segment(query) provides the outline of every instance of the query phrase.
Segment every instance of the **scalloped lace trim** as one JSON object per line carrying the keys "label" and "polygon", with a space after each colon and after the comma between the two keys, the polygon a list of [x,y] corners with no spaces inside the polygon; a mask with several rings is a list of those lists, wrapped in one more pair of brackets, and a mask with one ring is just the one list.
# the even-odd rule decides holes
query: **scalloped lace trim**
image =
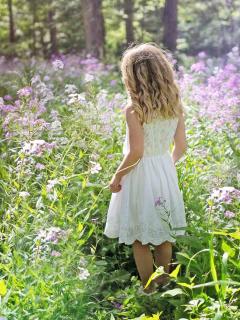
{"label": "scalloped lace trim", "polygon": [[[124,232],[120,232],[120,234],[115,234],[108,231],[104,232],[104,234],[110,238],[119,238],[119,243],[124,243],[128,245],[133,244],[134,241],[137,240],[141,241],[143,245],[144,244],[151,243],[155,245],[158,245],[166,241],[169,241],[175,243],[176,241],[176,237],[186,234],[184,229],[177,228],[170,230],[166,230],[160,231],[156,229],[144,226],[141,226],[137,225],[131,228],[127,227],[126,227]],[[185,229],[186,225],[181,227]],[[124,228],[121,228],[121,230],[124,229]]]}

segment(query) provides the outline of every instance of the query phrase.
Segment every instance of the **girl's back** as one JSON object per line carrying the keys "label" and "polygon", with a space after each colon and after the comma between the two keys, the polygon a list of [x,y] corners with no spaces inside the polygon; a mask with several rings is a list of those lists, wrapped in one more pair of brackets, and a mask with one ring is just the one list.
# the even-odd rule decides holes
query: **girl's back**
{"label": "girl's back", "polygon": [[[164,119],[158,118],[149,123],[143,123],[144,135],[144,156],[154,156],[163,154],[167,151],[169,151],[170,146],[173,141],[174,135],[175,134],[178,122],[178,118]],[[129,151],[128,127],[126,126],[126,133],[124,142],[123,147],[123,154],[127,154]]]}

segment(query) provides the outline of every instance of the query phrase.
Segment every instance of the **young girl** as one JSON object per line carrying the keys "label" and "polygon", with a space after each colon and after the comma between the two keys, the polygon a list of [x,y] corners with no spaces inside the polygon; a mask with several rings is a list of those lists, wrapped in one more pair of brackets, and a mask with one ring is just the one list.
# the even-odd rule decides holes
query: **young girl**
{"label": "young girl", "polygon": [[[145,43],[129,48],[124,52],[121,64],[122,78],[128,94],[129,102],[124,111],[126,122],[126,134],[123,149],[124,158],[118,168],[109,185],[112,194],[108,211],[104,234],[110,238],[119,238],[118,242],[132,245],[135,262],[142,284],[142,293],[149,294],[155,292],[155,286],[166,284],[172,255],[172,244],[176,242],[176,236],[185,234],[184,227],[186,227],[185,210],[182,194],[179,188],[175,164],[186,150],[186,140],[184,120],[184,112],[180,97],[179,90],[174,77],[174,71],[165,53],[153,43]],[[157,267],[163,266],[166,274],[156,278],[145,290],[144,287],[153,272],[154,262]],[[170,146],[174,140],[174,147],[171,155]],[[150,244],[154,245],[154,251],[152,256]]]}

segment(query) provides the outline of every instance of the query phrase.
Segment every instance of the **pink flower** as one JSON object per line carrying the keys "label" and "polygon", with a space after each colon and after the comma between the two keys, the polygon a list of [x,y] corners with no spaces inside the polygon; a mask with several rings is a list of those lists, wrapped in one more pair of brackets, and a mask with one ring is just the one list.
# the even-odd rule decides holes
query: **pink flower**
{"label": "pink flower", "polygon": [[207,57],[206,53],[203,51],[202,51],[198,53],[198,57],[201,59],[203,59]]}
{"label": "pink flower", "polygon": [[113,304],[115,308],[120,309],[124,306],[122,304],[118,302],[112,301],[112,305]]}
{"label": "pink flower", "polygon": [[99,172],[102,168],[100,164],[99,163],[95,163],[91,161],[93,164],[93,165],[90,170],[91,174],[94,174]]}
{"label": "pink flower", "polygon": [[3,97],[5,101],[8,101],[13,99],[11,95],[6,95]]}
{"label": "pink flower", "polygon": [[54,249],[51,253],[51,257],[52,256],[58,257],[61,256],[61,253],[55,250]]}
{"label": "pink flower", "polygon": [[26,198],[31,195],[29,193],[25,191],[21,191],[20,193],[19,191],[19,196],[23,198]]}
{"label": "pink flower", "polygon": [[235,217],[235,213],[231,211],[227,210],[224,214],[225,217],[231,219],[229,218],[234,218]]}
{"label": "pink flower", "polygon": [[40,163],[37,163],[35,167],[37,170],[43,170],[45,167],[46,166]]}
{"label": "pink flower", "polygon": [[191,66],[191,71],[194,72],[198,72],[196,73],[200,72],[205,71],[206,67],[204,62],[202,61],[200,61],[196,63]]}
{"label": "pink flower", "polygon": [[51,242],[55,244],[56,244],[61,240],[67,236],[67,231],[64,230],[58,227],[49,227],[51,228],[44,229],[40,229],[38,232],[36,239],[45,242]]}
{"label": "pink flower", "polygon": [[32,88],[28,86],[27,87],[21,88],[21,89],[17,91],[17,93],[19,97],[26,96],[26,97],[31,95],[32,93]]}
{"label": "pink flower", "polygon": [[54,187],[55,185],[59,183],[59,180],[58,179],[54,179],[52,180],[48,180],[48,183],[46,187],[47,192],[51,192],[51,191]]}
{"label": "pink flower", "polygon": [[53,61],[52,64],[55,70],[62,69],[64,68],[64,64],[62,60],[57,59]]}
{"label": "pink flower", "polygon": [[117,80],[114,79],[110,81],[110,85],[113,86],[115,86],[117,84]]}
{"label": "pink flower", "polygon": [[50,152],[51,152],[54,147],[56,146],[55,143],[48,143],[44,140],[33,140],[29,142],[24,142],[21,152],[27,155],[29,155],[42,156],[43,152],[47,151]]}
{"label": "pink flower", "polygon": [[8,105],[2,104],[4,105],[0,105],[0,111],[2,111],[6,113],[10,112],[14,112],[16,109],[16,107],[12,105]]}
{"label": "pink flower", "polygon": [[234,198],[236,198],[240,197],[240,192],[239,190],[234,188],[235,187],[230,187],[226,186],[228,187],[223,187],[218,189],[214,189],[210,197],[215,203],[223,202],[226,203],[231,203]]}
{"label": "pink flower", "polygon": [[88,278],[90,275],[89,271],[85,268],[81,267],[79,267],[79,278],[80,280],[84,280]]}
{"label": "pink flower", "polygon": [[155,207],[164,205],[166,201],[167,200],[163,199],[159,196],[155,201],[154,206],[155,204]]}

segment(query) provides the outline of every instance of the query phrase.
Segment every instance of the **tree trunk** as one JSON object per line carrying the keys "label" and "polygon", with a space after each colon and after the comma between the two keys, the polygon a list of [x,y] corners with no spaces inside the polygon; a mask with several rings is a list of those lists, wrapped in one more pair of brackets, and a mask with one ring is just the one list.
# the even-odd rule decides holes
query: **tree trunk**
{"label": "tree trunk", "polygon": [[35,56],[36,56],[37,52],[36,45],[37,47],[37,41],[36,32],[35,28],[36,28],[37,17],[36,6],[36,1],[34,0],[31,1],[32,18],[32,55]]}
{"label": "tree trunk", "polygon": [[15,41],[15,30],[13,14],[12,5],[12,0],[8,0],[7,4],[8,4],[9,20],[9,41],[10,43],[14,43]]}
{"label": "tree trunk", "polygon": [[163,43],[166,48],[172,51],[176,51],[177,41],[177,0],[165,0],[165,4],[163,16],[164,32],[163,39]]}
{"label": "tree trunk", "polygon": [[42,26],[40,29],[40,39],[42,50],[43,57],[46,59],[48,58],[48,54],[47,45],[45,41],[44,40],[44,29]]}
{"label": "tree trunk", "polygon": [[56,25],[54,20],[55,12],[53,8],[51,6],[50,9],[48,11],[48,21],[50,37],[51,49],[51,56],[52,54],[56,54],[58,53],[57,42],[57,30]]}
{"label": "tree trunk", "polygon": [[104,21],[101,9],[101,0],[82,0],[83,17],[85,33],[86,51],[94,57],[102,59],[104,55],[104,42],[105,34]]}
{"label": "tree trunk", "polygon": [[132,42],[134,41],[133,21],[133,1],[131,0],[124,0],[124,12],[126,16],[125,21],[126,35],[126,39],[127,45]]}

